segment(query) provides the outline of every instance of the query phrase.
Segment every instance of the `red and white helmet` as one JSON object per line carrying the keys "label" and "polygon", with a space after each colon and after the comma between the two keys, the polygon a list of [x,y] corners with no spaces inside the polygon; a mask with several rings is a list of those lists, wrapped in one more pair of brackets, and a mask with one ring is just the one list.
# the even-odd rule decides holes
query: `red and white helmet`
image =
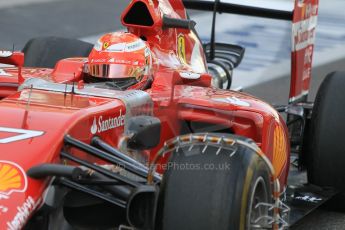
{"label": "red and white helmet", "polygon": [[151,80],[152,70],[152,55],[147,43],[135,35],[127,32],[115,32],[103,35],[97,42],[91,52],[88,59],[88,64],[85,72],[94,78],[97,78],[101,81],[113,80],[115,82],[122,82],[126,87],[123,88],[141,89],[147,82]]}

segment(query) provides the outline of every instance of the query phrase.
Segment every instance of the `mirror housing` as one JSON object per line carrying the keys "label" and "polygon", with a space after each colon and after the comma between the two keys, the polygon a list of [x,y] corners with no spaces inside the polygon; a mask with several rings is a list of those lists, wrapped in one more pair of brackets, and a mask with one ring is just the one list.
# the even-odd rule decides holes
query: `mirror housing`
{"label": "mirror housing", "polygon": [[150,116],[137,116],[129,119],[128,124],[128,128],[127,132],[130,137],[127,143],[127,147],[131,149],[138,150],[145,150],[153,148],[157,146],[160,143],[161,124],[160,120],[158,118]]}
{"label": "mirror housing", "polygon": [[1,51],[0,49],[0,62],[1,64],[16,65],[14,66],[18,67],[18,83],[21,84],[23,83],[25,79],[23,78],[22,73],[22,68],[24,64],[24,54],[23,52]]}
{"label": "mirror housing", "polygon": [[24,64],[24,53],[20,52],[4,51],[0,51],[0,63],[4,64],[13,65],[20,67],[22,67]]}

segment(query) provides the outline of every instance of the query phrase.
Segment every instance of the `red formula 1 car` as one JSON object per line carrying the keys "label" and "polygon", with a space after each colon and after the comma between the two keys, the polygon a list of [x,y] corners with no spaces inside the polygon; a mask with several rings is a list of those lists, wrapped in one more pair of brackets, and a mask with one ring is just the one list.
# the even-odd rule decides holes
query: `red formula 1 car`
{"label": "red formula 1 car", "polygon": [[[314,104],[307,102],[318,7],[318,0],[297,0],[290,11],[238,5],[226,1],[132,0],[120,18],[129,31],[104,34],[94,45],[75,40],[58,38],[39,38],[29,41],[22,52],[0,51],[0,62],[17,66],[0,70],[0,229],[7,229],[110,229],[285,229],[339,191],[345,190],[345,144],[341,139],[345,134],[343,119],[345,112],[344,73],[331,73],[322,85]],[[288,20],[292,21],[292,61],[290,103],[286,106],[274,107],[248,94],[230,90],[232,71],[239,65],[244,54],[242,46],[215,43],[215,21],[217,12]],[[202,45],[194,28],[195,24],[187,15],[185,8],[214,11],[211,43]],[[290,166],[290,156],[298,157],[297,165],[299,169],[307,169],[309,185],[289,184],[287,178],[300,174]],[[279,112],[287,113],[286,120]]]}

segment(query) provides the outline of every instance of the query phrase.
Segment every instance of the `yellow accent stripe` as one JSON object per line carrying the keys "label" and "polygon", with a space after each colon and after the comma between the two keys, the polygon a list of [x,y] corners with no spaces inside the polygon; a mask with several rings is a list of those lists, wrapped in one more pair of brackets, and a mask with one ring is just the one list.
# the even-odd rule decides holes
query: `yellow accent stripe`
{"label": "yellow accent stripe", "polygon": [[283,168],[286,163],[287,159],[286,144],[284,132],[281,126],[277,126],[274,131],[273,150],[273,166],[275,170],[276,174],[275,176],[279,176],[282,171]]}
{"label": "yellow accent stripe", "polygon": [[252,179],[253,175],[254,172],[252,168],[248,167],[244,183],[243,188],[241,203],[240,216],[240,230],[245,230],[246,227],[247,213],[248,195],[251,184]]}

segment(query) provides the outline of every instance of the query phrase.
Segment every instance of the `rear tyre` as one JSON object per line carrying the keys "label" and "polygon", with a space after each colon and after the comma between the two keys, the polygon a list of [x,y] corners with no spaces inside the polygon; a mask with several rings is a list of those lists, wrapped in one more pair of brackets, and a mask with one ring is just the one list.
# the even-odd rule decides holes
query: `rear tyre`
{"label": "rear tyre", "polygon": [[323,82],[320,87],[315,100],[310,126],[310,132],[307,141],[307,170],[309,182],[319,186],[330,186],[345,192],[345,143],[344,139],[345,135],[345,73],[341,72],[335,72],[328,75]]}
{"label": "rear tyre", "polygon": [[58,61],[65,58],[76,57],[87,57],[89,54],[93,46],[92,44],[75,39],[64,38],[54,37],[38,37],[40,38],[35,38],[28,41],[23,50],[25,54],[25,61],[24,66],[30,67],[34,67],[53,68]]}
{"label": "rear tyre", "polygon": [[[254,150],[244,145],[235,144],[234,151],[223,149],[217,154],[219,148],[210,146],[203,152],[205,145],[201,146],[194,146],[190,151],[188,146],[181,148],[172,155],[162,183],[161,190],[160,202],[158,210],[158,229],[168,230],[183,229],[190,230],[215,229],[219,230],[238,229],[252,229],[256,219],[261,216],[268,215],[268,209],[263,207],[255,208],[256,204],[262,202],[267,203],[271,203],[271,188],[269,180],[269,171],[265,163]],[[261,226],[266,225],[266,221],[262,221],[255,224]],[[248,139],[243,140],[250,142]],[[229,156],[234,153],[232,157]],[[231,136],[235,138],[239,137]]]}

